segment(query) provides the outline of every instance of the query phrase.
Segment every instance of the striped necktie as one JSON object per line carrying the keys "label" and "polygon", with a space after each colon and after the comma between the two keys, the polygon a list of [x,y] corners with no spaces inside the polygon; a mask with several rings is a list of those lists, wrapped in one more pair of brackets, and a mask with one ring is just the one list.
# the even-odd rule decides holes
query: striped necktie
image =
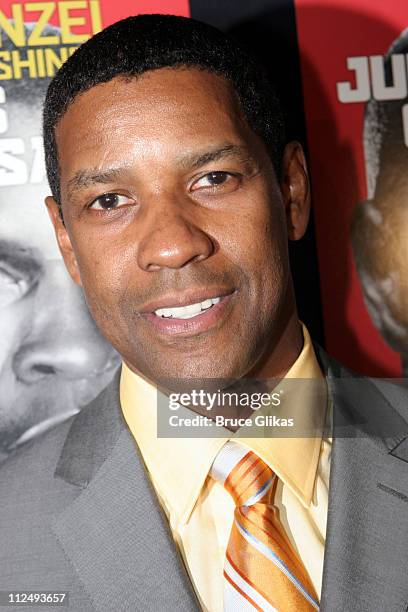
{"label": "striped necktie", "polygon": [[236,505],[233,523],[227,548],[224,572],[224,612],[247,612],[256,610],[286,612],[309,612],[319,609],[316,593],[303,565],[285,533],[279,518],[279,510],[273,503],[278,479],[271,469],[253,452],[234,442],[227,442],[218,454],[210,471],[211,477],[220,482],[231,495]]}

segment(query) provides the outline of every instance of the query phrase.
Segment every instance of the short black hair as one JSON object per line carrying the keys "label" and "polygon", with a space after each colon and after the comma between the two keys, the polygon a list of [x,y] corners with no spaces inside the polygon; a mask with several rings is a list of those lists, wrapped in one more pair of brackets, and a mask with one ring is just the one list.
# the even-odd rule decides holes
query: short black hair
{"label": "short black hair", "polygon": [[46,166],[49,183],[54,199],[60,204],[60,174],[55,132],[58,122],[78,95],[101,83],[107,82],[118,76],[135,77],[149,71],[167,67],[195,67],[221,76],[230,81],[237,95],[248,124],[263,140],[267,148],[277,174],[280,175],[280,164],[285,141],[284,121],[276,93],[264,70],[255,59],[234,40],[212,26],[184,17],[154,14],[128,17],[108,27],[84,43],[62,66],[49,86],[44,106],[43,129]]}

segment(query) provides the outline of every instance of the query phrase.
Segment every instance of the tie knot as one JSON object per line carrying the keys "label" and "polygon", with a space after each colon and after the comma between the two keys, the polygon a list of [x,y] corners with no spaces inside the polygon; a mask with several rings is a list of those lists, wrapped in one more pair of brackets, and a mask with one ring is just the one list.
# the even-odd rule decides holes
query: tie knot
{"label": "tie knot", "polygon": [[212,466],[210,473],[211,477],[223,485],[233,498],[236,506],[249,506],[259,502],[265,503],[269,501],[270,491],[275,479],[275,474],[261,458],[253,452],[234,442],[229,441],[225,444],[217,455]]}

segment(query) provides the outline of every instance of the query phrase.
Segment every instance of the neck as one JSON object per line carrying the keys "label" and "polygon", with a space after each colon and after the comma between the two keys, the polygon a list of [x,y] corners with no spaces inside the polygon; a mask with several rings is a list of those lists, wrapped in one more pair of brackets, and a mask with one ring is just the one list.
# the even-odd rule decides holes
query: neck
{"label": "neck", "polygon": [[252,370],[247,374],[246,378],[261,379],[279,379],[283,378],[299,356],[303,347],[303,334],[301,325],[295,307],[292,312],[285,322],[280,331],[271,337],[263,356]]}

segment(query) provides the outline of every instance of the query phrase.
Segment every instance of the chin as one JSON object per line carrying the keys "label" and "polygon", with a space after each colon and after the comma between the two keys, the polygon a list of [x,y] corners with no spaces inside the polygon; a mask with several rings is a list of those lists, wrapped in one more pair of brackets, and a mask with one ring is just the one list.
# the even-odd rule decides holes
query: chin
{"label": "chin", "polygon": [[175,392],[179,392],[192,387],[208,391],[221,389],[229,386],[244,376],[246,370],[235,366],[225,367],[225,362],[223,367],[214,367],[218,364],[194,362],[194,364],[188,363],[183,363],[178,366],[173,366],[171,370],[167,367],[153,373],[149,378],[158,384],[162,388]]}

